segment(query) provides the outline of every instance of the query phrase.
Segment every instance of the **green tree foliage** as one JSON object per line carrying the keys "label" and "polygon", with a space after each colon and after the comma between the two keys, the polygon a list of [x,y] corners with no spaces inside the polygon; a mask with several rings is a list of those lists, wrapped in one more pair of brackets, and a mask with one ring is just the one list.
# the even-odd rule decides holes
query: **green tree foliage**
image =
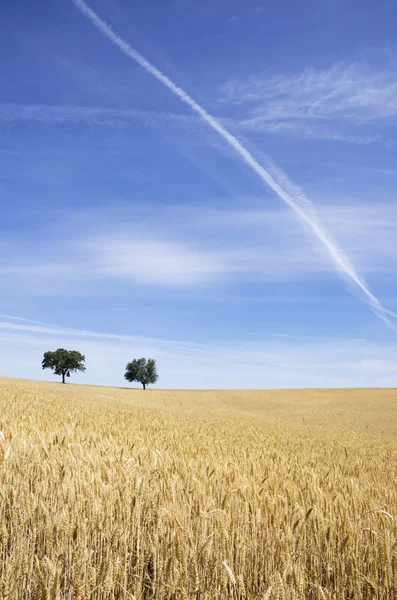
{"label": "green tree foliage", "polygon": [[84,372],[87,368],[84,366],[85,356],[76,350],[71,351],[61,348],[54,351],[48,351],[44,353],[42,364],[42,369],[52,369],[54,374],[57,375],[62,376],[62,383],[65,383],[65,377],[69,377],[72,372],[80,371]]}
{"label": "green tree foliage", "polygon": [[154,384],[158,380],[158,376],[156,368],[156,361],[153,359],[138,358],[140,359],[135,359],[127,364],[126,368],[126,372],[124,376],[127,381],[132,382],[138,382],[142,384],[144,391],[148,384]]}

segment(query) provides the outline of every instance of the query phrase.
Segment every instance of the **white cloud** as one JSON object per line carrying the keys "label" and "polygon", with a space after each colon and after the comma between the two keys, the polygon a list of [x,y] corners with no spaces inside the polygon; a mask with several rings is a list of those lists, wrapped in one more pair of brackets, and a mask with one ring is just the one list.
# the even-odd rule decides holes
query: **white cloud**
{"label": "white cloud", "polygon": [[[112,208],[112,216],[98,214],[89,236],[79,224],[79,219],[84,223],[84,215],[75,215],[75,220],[50,241],[41,233],[43,248],[36,242],[34,256],[28,239],[3,250],[4,256],[0,274],[4,288],[22,290],[26,294],[34,292],[78,294],[95,293],[109,293],[109,282],[121,282],[131,287],[158,286],[163,288],[192,289],[210,285],[212,290],[226,284],[268,281],[306,281],[329,277],[334,271],[333,265],[320,244],[301,227],[288,210],[266,210],[262,209],[228,210],[168,206],[157,210],[118,213],[116,206]],[[397,273],[397,208],[394,204],[345,201],[340,198],[338,204],[322,204],[318,212],[330,235],[348,254],[361,273],[374,279],[386,281]],[[46,256],[56,256],[56,260],[50,262]]]}
{"label": "white cloud", "polygon": [[[378,132],[373,132],[372,128],[378,124],[380,119],[393,118],[397,115],[397,87],[396,72],[394,68],[383,70],[376,69],[364,64],[337,63],[326,69],[306,68],[299,73],[273,75],[261,74],[253,75],[245,80],[231,79],[221,86],[219,105],[238,107],[238,123],[244,128],[251,131],[301,135],[305,137],[348,142],[356,144],[384,143],[390,146],[394,140],[386,139]],[[356,128],[365,124],[366,132],[357,131]]]}
{"label": "white cloud", "polygon": [[131,236],[129,240],[117,241],[105,240],[101,243],[96,242],[94,250],[95,254],[94,260],[98,264],[101,276],[117,277],[128,280],[132,283],[147,285],[188,286],[212,282],[229,271],[231,267],[219,252],[213,252],[203,249],[199,251],[179,242],[161,241],[156,236],[141,239]]}
{"label": "white cloud", "polygon": [[289,75],[277,75],[268,77],[264,75],[255,75],[244,81],[231,80],[223,85],[220,100],[226,103],[240,105],[251,105],[262,119],[278,120],[289,119],[311,119],[318,118],[325,119],[337,117],[347,119],[369,120],[381,117],[391,117],[397,115],[397,84],[395,70],[383,71],[372,69],[364,65],[338,63],[325,70],[306,68],[302,72]]}

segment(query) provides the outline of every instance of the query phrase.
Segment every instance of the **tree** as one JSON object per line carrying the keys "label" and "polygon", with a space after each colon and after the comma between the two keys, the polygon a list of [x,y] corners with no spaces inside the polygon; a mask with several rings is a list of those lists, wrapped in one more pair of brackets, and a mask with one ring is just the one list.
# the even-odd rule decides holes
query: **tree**
{"label": "tree", "polygon": [[84,365],[85,360],[85,356],[76,350],[71,351],[61,348],[54,351],[48,351],[44,353],[42,364],[42,369],[52,369],[54,374],[62,376],[62,383],[65,383],[65,377],[70,377],[71,372],[79,371],[83,372],[87,369]]}
{"label": "tree", "polygon": [[126,372],[124,376],[127,381],[132,382],[136,381],[141,383],[145,391],[146,385],[153,384],[158,380],[158,376],[156,368],[156,361],[153,359],[138,358],[140,359],[135,359],[127,364],[126,368]]}

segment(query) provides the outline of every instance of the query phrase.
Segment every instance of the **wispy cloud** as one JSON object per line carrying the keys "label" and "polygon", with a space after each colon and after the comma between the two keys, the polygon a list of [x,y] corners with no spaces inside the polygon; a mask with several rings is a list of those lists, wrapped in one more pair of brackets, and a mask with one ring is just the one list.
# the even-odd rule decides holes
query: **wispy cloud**
{"label": "wispy cloud", "polygon": [[325,119],[338,118],[352,120],[369,121],[373,119],[392,117],[397,116],[397,83],[395,70],[380,71],[365,65],[337,63],[325,70],[307,68],[301,72],[288,75],[253,75],[247,80],[231,80],[222,85],[220,102],[244,106],[251,106],[256,118],[274,120],[301,119]]}
{"label": "wispy cloud", "polygon": [[228,271],[231,267],[219,251],[197,250],[181,243],[168,241],[163,241],[153,238],[139,239],[140,236],[117,241],[107,240],[96,242],[93,250],[95,255],[94,260],[99,266],[101,276],[120,277],[139,284],[146,285],[187,286],[213,282]]}
{"label": "wispy cloud", "polygon": [[309,228],[314,236],[321,242],[331,258],[337,270],[339,271],[359,288],[377,316],[395,331],[394,327],[384,312],[382,306],[379,301],[369,289],[366,283],[358,274],[348,259],[332,240],[316,218],[305,210],[291,195],[282,188],[272,176],[234,136],[199,104],[183,90],[114,32],[110,26],[105,22],[82,0],[73,0],[78,9],[89,19],[91,23],[126,55],[160,82],[202,118],[204,122],[221,136],[224,140],[240,157],[275,193]]}
{"label": "wispy cloud", "polygon": [[365,64],[336,63],[327,69],[307,68],[297,73],[272,75],[256,74],[245,80],[231,79],[222,85],[218,101],[220,106],[238,109],[238,114],[235,118],[241,127],[248,131],[296,135],[311,138],[360,144],[382,143],[388,146],[394,145],[394,139],[372,129],[387,119],[394,118],[397,114],[397,93],[396,72],[394,68],[382,71]]}

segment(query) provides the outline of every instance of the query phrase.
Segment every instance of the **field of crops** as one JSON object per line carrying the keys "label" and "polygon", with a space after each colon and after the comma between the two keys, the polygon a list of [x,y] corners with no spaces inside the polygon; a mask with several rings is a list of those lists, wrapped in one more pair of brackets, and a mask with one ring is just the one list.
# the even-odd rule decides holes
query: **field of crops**
{"label": "field of crops", "polygon": [[150,599],[353,600],[397,598],[397,390],[199,391],[131,390],[0,379],[0,598],[48,600]]}

